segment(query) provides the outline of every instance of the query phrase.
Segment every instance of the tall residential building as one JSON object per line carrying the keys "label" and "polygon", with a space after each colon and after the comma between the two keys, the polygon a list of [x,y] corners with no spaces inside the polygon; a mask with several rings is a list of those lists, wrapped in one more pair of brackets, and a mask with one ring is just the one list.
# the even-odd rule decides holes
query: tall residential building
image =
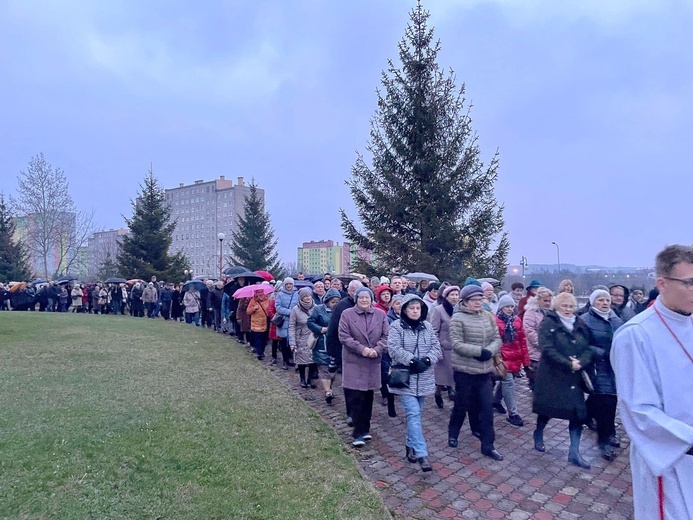
{"label": "tall residential building", "polygon": [[54,214],[34,213],[14,218],[15,228],[14,240],[23,242],[27,247],[29,255],[29,265],[34,274],[49,279],[58,274],[63,274],[69,266],[71,269],[78,254],[74,244],[70,243],[76,223],[76,214],[72,212],[63,212]]}
{"label": "tall residential building", "polygon": [[95,279],[101,266],[109,256],[112,262],[117,262],[118,247],[119,243],[123,236],[127,235],[130,231],[126,228],[121,228],[95,232],[90,238],[87,245],[86,271],[90,277]]}
{"label": "tall residential building", "polygon": [[368,260],[370,259],[370,254],[364,250],[358,249],[356,245],[345,241],[342,246],[330,240],[304,242],[301,247],[297,248],[297,265],[299,270],[305,273],[316,274],[320,274],[328,272],[338,274],[348,274],[350,271],[350,266],[352,259],[356,259],[357,255],[361,258]]}
{"label": "tall residential building", "polygon": [[[224,233],[223,252],[224,266],[230,252],[231,236],[238,226],[238,217],[244,215],[244,205],[245,197],[250,195],[250,187],[245,185],[243,177],[238,177],[236,185],[221,175],[220,178],[210,181],[197,180],[191,185],[180,184],[179,187],[165,190],[165,198],[172,210],[171,215],[172,219],[177,219],[177,224],[173,234],[173,241],[170,249],[171,253],[182,252],[186,255],[195,275],[219,276],[219,267],[220,244],[218,233]],[[264,189],[257,188],[257,194],[264,204]]]}

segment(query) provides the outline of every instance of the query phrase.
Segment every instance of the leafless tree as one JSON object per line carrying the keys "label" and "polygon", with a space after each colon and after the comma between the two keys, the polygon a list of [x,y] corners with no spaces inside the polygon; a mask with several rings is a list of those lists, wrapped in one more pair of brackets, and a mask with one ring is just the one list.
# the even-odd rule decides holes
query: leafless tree
{"label": "leafless tree", "polygon": [[24,216],[27,220],[25,240],[35,266],[39,266],[42,274],[46,279],[61,272],[66,272],[69,267],[75,264],[79,251],[93,231],[93,213],[85,213],[77,211],[69,191],[69,184],[63,171],[59,168],[53,168],[41,153],[30,160],[27,171],[20,171],[18,178],[18,199],[13,201],[16,213]]}

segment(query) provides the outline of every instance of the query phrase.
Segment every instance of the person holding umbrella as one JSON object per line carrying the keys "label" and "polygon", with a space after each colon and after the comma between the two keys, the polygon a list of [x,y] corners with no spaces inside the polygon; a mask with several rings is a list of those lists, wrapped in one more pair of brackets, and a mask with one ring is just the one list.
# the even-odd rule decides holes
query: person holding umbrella
{"label": "person holding umbrella", "polygon": [[263,286],[259,286],[254,290],[253,297],[248,304],[247,313],[250,318],[250,341],[258,360],[262,361],[264,358],[264,352],[268,337],[268,316],[269,302],[265,288],[266,287],[272,292],[271,288],[268,284]]}
{"label": "person holding umbrella", "polygon": [[185,322],[192,325],[193,321],[198,328],[200,324],[201,295],[195,284],[186,284],[186,290],[183,299],[183,305],[185,309]]}

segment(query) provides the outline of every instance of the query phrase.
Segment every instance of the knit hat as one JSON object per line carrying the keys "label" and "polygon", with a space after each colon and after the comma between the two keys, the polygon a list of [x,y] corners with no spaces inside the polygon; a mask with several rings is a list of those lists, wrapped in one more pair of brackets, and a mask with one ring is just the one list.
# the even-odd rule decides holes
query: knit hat
{"label": "knit hat", "polygon": [[355,293],[354,298],[355,302],[358,299],[359,295],[365,292],[367,292],[368,293],[370,297],[372,302],[374,301],[374,297],[373,293],[369,288],[365,287],[360,287]]}
{"label": "knit hat", "polygon": [[493,286],[490,283],[486,282],[482,282],[481,285],[482,291],[485,291],[490,289],[493,290]]}
{"label": "knit hat", "polygon": [[506,294],[499,299],[498,304],[498,309],[501,309],[507,306],[511,306],[515,307],[515,305],[516,305],[514,300],[511,296]]}
{"label": "knit hat", "polygon": [[391,304],[397,301],[401,301],[404,299],[404,295],[400,294],[397,294],[392,297]]}
{"label": "knit hat", "polygon": [[601,289],[597,289],[591,293],[589,299],[590,305],[594,305],[595,300],[599,297],[602,296],[607,296],[611,301],[611,298],[610,293],[606,290]]}
{"label": "knit hat", "polygon": [[294,284],[295,283],[293,278],[291,277],[287,277],[282,281],[283,285],[286,285],[288,283]]}
{"label": "knit hat", "polygon": [[480,286],[473,283],[465,286],[461,291],[460,296],[463,301],[466,301],[473,297],[479,296],[483,296],[483,292]]}
{"label": "knit hat", "polygon": [[447,298],[447,297],[452,291],[456,291],[460,292],[460,287],[455,285],[453,285],[445,288],[442,295],[443,295],[443,298]]}
{"label": "knit hat", "polygon": [[311,289],[307,287],[302,287],[298,292],[299,298],[303,298],[304,296],[308,295],[312,297],[312,293],[313,294]]}
{"label": "knit hat", "polygon": [[381,276],[380,279],[380,284],[388,284],[390,283],[390,279],[389,278],[385,276]]}
{"label": "knit hat", "polygon": [[323,298],[323,303],[325,303],[329,300],[333,298],[337,298],[340,299],[342,298],[341,294],[337,289],[331,288],[325,293],[325,294]]}
{"label": "knit hat", "polygon": [[543,285],[540,281],[534,280],[533,279],[527,287],[528,288],[538,287],[542,287]]}
{"label": "knit hat", "polygon": [[475,278],[471,277],[467,277],[467,278],[465,281],[464,286],[472,285],[481,286],[481,283]]}

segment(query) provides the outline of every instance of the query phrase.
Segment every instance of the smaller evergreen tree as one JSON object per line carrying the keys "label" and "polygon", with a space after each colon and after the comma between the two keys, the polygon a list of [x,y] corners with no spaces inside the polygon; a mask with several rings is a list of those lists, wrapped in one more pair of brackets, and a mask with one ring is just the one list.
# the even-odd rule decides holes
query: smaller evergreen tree
{"label": "smaller evergreen tree", "polygon": [[108,252],[105,259],[100,265],[98,269],[97,275],[100,280],[105,280],[109,278],[118,276],[118,265],[112,258],[110,252]]}
{"label": "smaller evergreen tree", "polygon": [[253,178],[249,186],[251,193],[244,198],[244,215],[238,217],[238,228],[232,232],[232,255],[230,259],[232,264],[245,266],[252,270],[267,270],[277,278],[283,276],[283,270],[276,251],[277,241],[274,237],[274,231],[271,225],[271,218],[269,213],[265,212],[263,202],[258,195],[257,186]]}
{"label": "smaller evergreen tree", "polygon": [[8,282],[11,281],[26,281],[31,279],[32,275],[29,265],[27,248],[20,242],[14,242],[15,225],[4,197],[4,194],[0,193],[0,281]]}
{"label": "smaller evergreen tree", "polygon": [[172,235],[176,225],[176,221],[171,222],[171,209],[165,201],[163,190],[160,188],[151,168],[140,188],[140,193],[137,199],[132,201],[133,215],[130,219],[124,217],[131,233],[123,237],[119,244],[119,251],[117,257],[119,274],[127,278],[140,278],[148,281],[154,275],[160,280],[184,280],[184,270],[188,264],[187,258],[180,252],[173,255],[168,254],[172,240]]}

